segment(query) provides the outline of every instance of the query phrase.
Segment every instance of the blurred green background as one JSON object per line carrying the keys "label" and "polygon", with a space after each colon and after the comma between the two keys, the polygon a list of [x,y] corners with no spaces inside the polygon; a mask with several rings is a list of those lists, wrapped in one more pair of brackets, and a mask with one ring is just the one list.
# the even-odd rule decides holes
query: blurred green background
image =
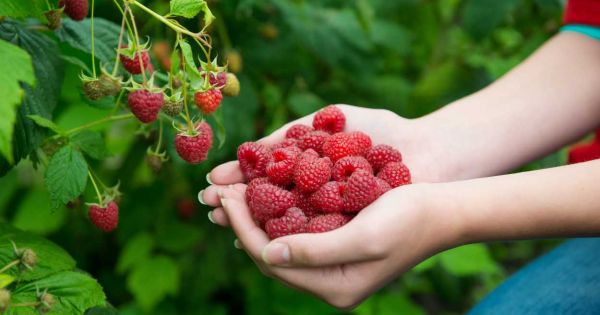
{"label": "blurred green background", "polygon": [[[560,0],[445,0],[441,1],[409,0],[335,0],[321,1],[261,0],[215,1],[208,3],[218,20],[211,30],[221,62],[229,58],[230,66],[237,68],[242,87],[239,98],[226,98],[222,106],[228,141],[222,148],[213,150],[208,161],[198,166],[188,166],[176,157],[172,143],[168,143],[168,152],[172,158],[158,174],[152,172],[144,160],[146,148],[154,143],[156,135],[137,132],[136,123],[122,122],[97,128],[104,135],[110,157],[103,161],[90,161],[91,165],[107,183],[113,184],[120,180],[123,193],[120,222],[117,232],[106,235],[94,229],[87,219],[83,201],[94,199],[90,187],[80,201],[51,213],[42,170],[35,171],[27,160],[0,179],[0,217],[15,226],[47,237],[66,249],[77,261],[78,267],[91,273],[103,286],[109,301],[123,314],[340,314],[336,310],[310,296],[287,288],[278,282],[263,276],[246,255],[233,247],[234,236],[231,231],[211,224],[205,215],[209,209],[196,203],[196,193],[207,185],[204,175],[215,165],[234,158],[237,145],[270,132],[291,119],[308,114],[329,103],[344,103],[376,108],[386,108],[406,117],[418,117],[485,86],[515,66],[560,28],[563,5]],[[371,297],[351,314],[460,314],[467,310],[516,269],[555,245],[559,241],[529,241],[465,246],[435,256],[404,275]],[[87,105],[80,96],[79,68],[67,63],[59,104],[53,114],[61,127],[70,128],[104,117],[109,111]],[[173,40],[172,33],[143,13],[135,11],[141,32],[154,44]],[[97,15],[119,24],[120,16],[110,1],[97,0]],[[523,168],[534,169],[564,164],[564,152],[559,152]],[[87,60],[88,55],[61,42],[61,52]],[[168,12],[168,1],[144,1],[157,12]],[[197,29],[200,21],[194,20],[185,24],[191,29]]]}

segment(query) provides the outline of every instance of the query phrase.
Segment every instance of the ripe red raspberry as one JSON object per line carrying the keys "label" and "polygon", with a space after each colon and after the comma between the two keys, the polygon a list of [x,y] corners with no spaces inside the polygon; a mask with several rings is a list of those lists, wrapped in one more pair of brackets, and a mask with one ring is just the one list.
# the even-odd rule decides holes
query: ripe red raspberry
{"label": "ripe red raspberry", "polygon": [[285,136],[286,138],[299,139],[303,136],[309,132],[315,130],[311,127],[306,125],[298,124],[294,124],[287,130]]}
{"label": "ripe red raspberry", "polygon": [[269,149],[263,145],[255,142],[246,142],[239,146],[237,152],[237,157],[239,162],[240,168],[248,181],[250,181],[255,178],[266,176],[266,167],[271,158],[271,153]]}
{"label": "ripe red raspberry", "polygon": [[270,181],[275,184],[280,185],[287,185],[291,183],[293,179],[294,172],[296,164],[300,154],[297,150],[285,148],[281,148],[276,150],[272,152],[272,159],[267,165],[266,169],[266,173]]}
{"label": "ripe red raspberry", "polygon": [[289,208],[281,218],[276,218],[268,220],[265,225],[265,230],[270,239],[275,239],[284,236],[293,234],[304,233],[304,228],[308,221],[308,219],[305,215],[302,210],[296,207],[292,207],[294,208]]}
{"label": "ripe red raspberry", "polygon": [[88,0],[60,0],[58,4],[59,7],[64,7],[64,12],[72,19],[76,21],[81,21],[86,17],[88,13],[89,5]]}
{"label": "ripe red raspberry", "polygon": [[128,97],[128,104],[132,112],[140,121],[144,123],[148,123],[152,122],[156,120],[159,112],[164,103],[164,95],[162,92],[154,93],[148,90],[142,89],[131,92]]}
{"label": "ripe red raspberry", "polygon": [[357,144],[348,134],[342,133],[336,133],[327,139],[323,145],[323,155],[328,157],[334,162],[344,157],[349,156],[355,156],[360,155],[360,150]]}
{"label": "ripe red raspberry", "polygon": [[300,158],[300,159],[304,160],[305,159],[316,159],[320,157],[318,153],[314,150],[312,149],[308,149],[301,153]]}
{"label": "ripe red raspberry", "polygon": [[261,178],[256,178],[250,181],[248,185],[247,186],[245,194],[246,202],[249,204],[252,198],[254,191],[254,189],[260,185],[265,184],[269,184],[270,182],[268,178],[266,177],[259,177]]}
{"label": "ripe red raspberry", "polygon": [[367,153],[366,157],[369,162],[372,166],[375,172],[377,172],[382,168],[388,163],[393,162],[402,162],[402,157],[400,152],[394,148],[388,145],[381,144],[375,146]]}
{"label": "ripe red raspberry", "polygon": [[373,172],[372,168],[368,161],[364,157],[360,156],[349,156],[342,158],[335,162],[332,171],[332,178],[337,181],[346,181],[356,170],[361,169],[365,170],[372,174]]}
{"label": "ripe red raspberry", "polygon": [[[150,58],[147,50],[144,49],[137,52],[131,58],[125,55],[121,54],[119,56],[121,62],[123,66],[129,73],[134,74],[141,74],[144,69],[149,72],[153,72],[153,68],[150,62]],[[142,65],[140,65],[140,55],[142,60]]]}
{"label": "ripe red raspberry", "polygon": [[196,203],[190,198],[183,198],[185,199],[180,199],[177,203],[177,212],[180,218],[184,220],[190,220],[193,216],[196,210]]}
{"label": "ripe red raspberry", "polygon": [[345,125],[346,119],[342,111],[337,107],[333,105],[330,105],[316,113],[313,119],[313,127],[318,130],[322,130],[327,132],[331,134],[343,131]]}
{"label": "ripe red raspberry", "polygon": [[568,163],[571,164],[577,163],[584,162],[600,158],[600,144],[597,142],[593,142],[588,144],[580,144],[573,147],[569,150],[568,155]]}
{"label": "ripe red raspberry", "polygon": [[341,212],[344,206],[343,193],[345,189],[345,183],[332,181],[327,183],[322,186],[315,192],[311,195],[310,200],[311,205],[322,212],[330,213]]}
{"label": "ripe red raspberry", "polygon": [[379,191],[379,195],[382,195],[388,191],[392,189],[392,188],[387,182],[380,178],[376,177],[376,180],[378,185]]}
{"label": "ripe red raspberry", "polygon": [[313,192],[319,189],[324,184],[329,181],[331,174],[331,161],[327,158],[320,158],[316,159],[308,158],[298,160],[298,162],[294,174],[294,182],[299,189],[304,192]]}
{"label": "ripe red raspberry", "polygon": [[297,201],[297,205],[296,206],[302,210],[305,215],[309,218],[311,218],[320,214],[322,214],[317,210],[319,209],[314,208],[310,201],[310,198],[311,194],[309,193],[303,193],[298,187],[294,187],[291,191],[295,196]]}
{"label": "ripe red raspberry", "polygon": [[255,187],[249,204],[251,213],[254,219],[263,224],[273,218],[278,218],[284,215],[285,211],[290,208],[295,207],[297,202],[294,194],[280,187],[270,184],[262,184]]}
{"label": "ripe red raspberry", "polygon": [[220,105],[223,98],[221,91],[217,89],[213,89],[203,92],[196,92],[194,95],[194,99],[196,104],[201,111],[206,114],[210,114],[217,110]]}
{"label": "ripe red raspberry", "polygon": [[211,126],[204,121],[200,124],[196,124],[196,129],[197,133],[191,135],[186,132],[183,132],[176,135],[175,140],[175,147],[178,154],[182,159],[191,164],[197,164],[205,160],[206,160],[208,153],[212,146],[213,142],[213,134]]}
{"label": "ripe red raspberry", "polygon": [[358,212],[368,205],[380,196],[380,190],[375,176],[368,172],[363,170],[357,170],[349,177],[344,194],[344,210],[348,212]]}
{"label": "ripe red raspberry", "polygon": [[301,150],[314,149],[317,153],[322,154],[323,152],[323,145],[330,136],[329,134],[323,131],[315,130],[317,131],[312,131],[307,133],[299,139],[298,146]]}
{"label": "ripe red raspberry", "polygon": [[106,208],[96,204],[89,205],[89,209],[88,214],[90,220],[96,227],[105,232],[110,232],[114,230],[118,225],[119,213],[119,209],[117,203],[112,201],[107,204]]}
{"label": "ripe red raspberry", "polygon": [[357,148],[358,155],[364,156],[368,153],[372,146],[372,141],[370,137],[366,134],[362,132],[358,131],[354,131],[356,132],[352,132],[348,133],[349,137],[353,140],[355,141]]}
{"label": "ripe red raspberry", "polygon": [[410,172],[406,165],[401,162],[390,162],[385,165],[379,172],[376,176],[384,180],[393,188],[411,183],[411,177]]}
{"label": "ripe red raspberry", "polygon": [[343,226],[351,220],[350,216],[337,213],[328,214],[322,215],[312,218],[309,222],[305,227],[305,233],[321,233],[331,231]]}
{"label": "ripe red raspberry", "polygon": [[292,147],[296,148],[301,151],[297,146],[298,142],[298,140],[297,139],[289,138],[283,141],[272,146],[271,145],[271,150],[273,150],[273,151],[280,148],[285,148]]}

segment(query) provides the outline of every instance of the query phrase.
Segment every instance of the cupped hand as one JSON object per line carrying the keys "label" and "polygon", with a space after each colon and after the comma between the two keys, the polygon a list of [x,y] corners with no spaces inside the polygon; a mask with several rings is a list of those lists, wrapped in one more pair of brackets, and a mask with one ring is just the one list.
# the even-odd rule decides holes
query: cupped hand
{"label": "cupped hand", "polygon": [[362,211],[345,226],[326,233],[289,235],[270,241],[264,231],[254,223],[244,197],[244,185],[219,188],[218,193],[226,215],[243,248],[250,256],[265,275],[278,279],[290,286],[310,293],[338,308],[347,309],[354,307],[376,290],[390,281],[395,277],[429,256],[455,244],[458,229],[454,219],[444,212],[433,206],[428,184],[416,184],[398,188],[388,192]]}
{"label": "cupped hand", "polygon": [[[388,110],[363,108],[349,105],[335,105],[341,109],[346,117],[346,126],[345,131],[362,131],[369,135],[372,139],[373,144],[388,144],[398,149],[402,154],[404,163],[410,168],[413,183],[446,181],[445,174],[447,174],[443,160],[437,158],[435,141],[430,140],[428,127],[424,126],[417,120],[411,120],[403,118]],[[213,222],[224,226],[228,225],[227,218],[221,207],[220,201],[217,195],[217,190],[230,185],[234,185],[241,190],[239,183],[244,183],[245,179],[240,169],[237,161],[231,161],[216,167],[207,175],[207,179],[211,185],[199,193],[199,198],[202,203],[217,208],[208,215]],[[300,124],[311,125],[314,113],[287,124],[258,142],[268,145],[272,145],[284,140],[286,130],[293,124]]]}

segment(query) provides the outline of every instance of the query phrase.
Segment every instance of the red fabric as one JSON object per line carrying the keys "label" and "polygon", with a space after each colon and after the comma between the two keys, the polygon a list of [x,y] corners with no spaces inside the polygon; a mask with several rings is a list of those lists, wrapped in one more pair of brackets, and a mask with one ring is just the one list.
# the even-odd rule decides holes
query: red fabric
{"label": "red fabric", "polygon": [[564,20],[564,24],[580,24],[596,26],[600,27],[600,0],[569,0],[565,11]]}

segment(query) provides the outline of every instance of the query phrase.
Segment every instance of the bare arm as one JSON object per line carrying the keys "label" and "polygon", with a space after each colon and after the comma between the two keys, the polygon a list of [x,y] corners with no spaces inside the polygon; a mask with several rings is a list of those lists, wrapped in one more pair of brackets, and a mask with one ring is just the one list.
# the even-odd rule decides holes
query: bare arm
{"label": "bare arm", "polygon": [[577,139],[600,124],[600,42],[577,33],[566,32],[556,35],[525,61],[500,79],[483,90],[455,102],[429,115],[414,121],[415,125],[426,130],[426,138],[432,144],[430,148],[437,161],[449,159],[445,172],[439,180],[472,178],[500,174],[547,154]]}

